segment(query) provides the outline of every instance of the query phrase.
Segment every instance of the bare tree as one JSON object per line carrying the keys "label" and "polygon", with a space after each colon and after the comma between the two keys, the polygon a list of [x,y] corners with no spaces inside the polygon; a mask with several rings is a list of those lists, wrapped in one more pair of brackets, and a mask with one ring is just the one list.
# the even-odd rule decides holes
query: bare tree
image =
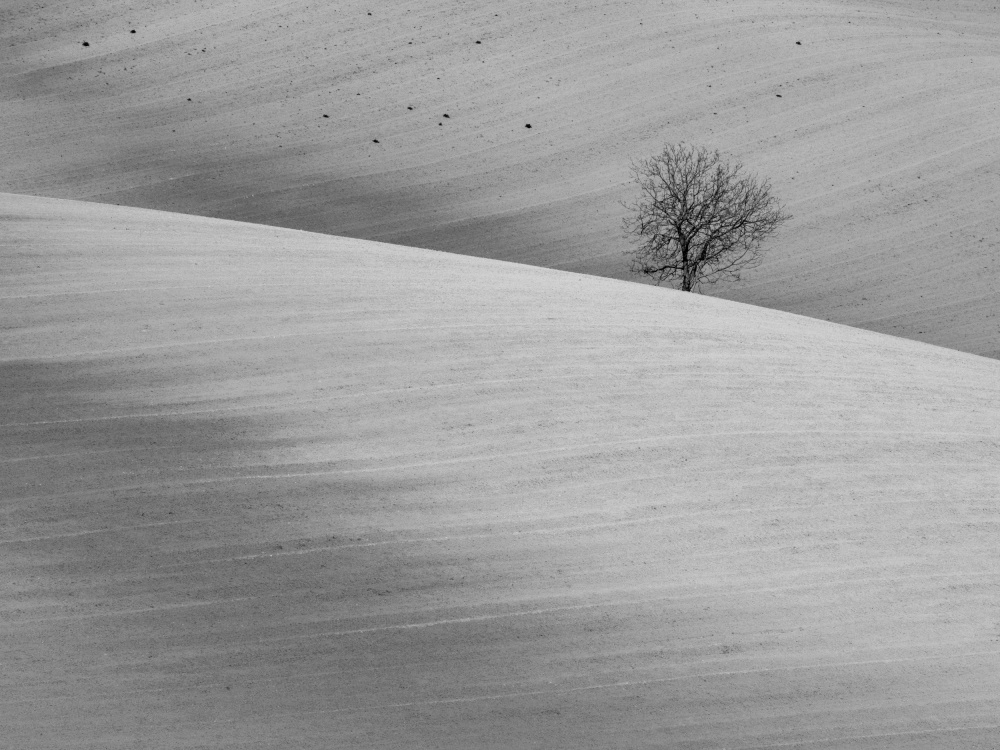
{"label": "bare tree", "polygon": [[726,162],[718,152],[682,144],[668,144],[660,154],[632,164],[632,173],[641,190],[639,199],[622,205],[633,213],[622,221],[624,232],[638,245],[627,252],[631,257],[631,271],[653,277],[657,283],[679,280],[681,290],[690,291],[725,278],[739,280],[741,271],[759,265],[762,258],[761,243],[790,217],[770,192],[770,183],[744,173],[743,164]]}

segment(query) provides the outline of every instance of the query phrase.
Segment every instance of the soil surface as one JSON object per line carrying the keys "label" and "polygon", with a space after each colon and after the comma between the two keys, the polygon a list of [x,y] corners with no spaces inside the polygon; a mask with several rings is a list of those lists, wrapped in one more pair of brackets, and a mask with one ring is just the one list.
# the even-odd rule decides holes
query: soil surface
{"label": "soil surface", "polygon": [[0,24],[0,190],[148,207],[400,243],[620,278],[629,276],[619,201],[630,197],[629,160],[657,153],[665,142],[685,141],[720,149],[768,179],[795,218],[770,243],[766,262],[737,286],[715,288],[713,294],[981,354],[1000,357],[1000,209],[1000,127],[1000,19],[995,0],[759,0],[515,1],[489,4],[443,0],[404,0],[383,8],[351,0],[328,7],[310,0],[201,2],[197,0],[90,0],[85,6],[6,0]]}
{"label": "soil surface", "polygon": [[997,554],[1000,484],[1000,362],[959,352],[740,303],[523,265],[146,210],[2,194],[0,201],[0,504],[0,711],[4,746],[29,749],[467,748],[993,748],[1000,737],[1000,559]]}

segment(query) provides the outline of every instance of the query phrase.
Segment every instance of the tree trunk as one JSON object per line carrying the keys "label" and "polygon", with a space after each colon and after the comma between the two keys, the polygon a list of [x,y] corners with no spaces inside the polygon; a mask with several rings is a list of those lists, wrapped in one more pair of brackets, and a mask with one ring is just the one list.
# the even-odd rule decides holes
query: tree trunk
{"label": "tree trunk", "polygon": [[685,242],[681,248],[683,269],[681,289],[683,291],[690,292],[692,289],[692,284],[693,270],[691,267],[689,257],[689,248]]}

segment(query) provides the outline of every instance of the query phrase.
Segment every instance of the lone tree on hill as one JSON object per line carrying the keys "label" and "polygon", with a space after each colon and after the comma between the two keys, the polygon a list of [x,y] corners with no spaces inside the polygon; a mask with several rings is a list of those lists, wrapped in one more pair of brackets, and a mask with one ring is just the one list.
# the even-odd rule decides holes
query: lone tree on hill
{"label": "lone tree on hill", "polygon": [[759,265],[762,258],[761,243],[789,218],[777,199],[771,195],[769,182],[744,173],[743,164],[726,162],[718,152],[682,144],[667,145],[661,154],[632,164],[632,173],[641,190],[640,198],[622,205],[633,213],[622,221],[624,232],[638,244],[626,253],[631,256],[631,271],[653,277],[657,284],[680,279],[680,289],[690,291],[725,278],[739,280],[741,271]]}

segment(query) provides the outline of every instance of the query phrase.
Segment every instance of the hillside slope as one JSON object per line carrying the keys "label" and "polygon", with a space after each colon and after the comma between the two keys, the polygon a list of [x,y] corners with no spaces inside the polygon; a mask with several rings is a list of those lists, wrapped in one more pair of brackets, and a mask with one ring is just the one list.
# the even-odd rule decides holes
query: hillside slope
{"label": "hillside slope", "polygon": [[0,701],[6,745],[21,748],[606,748],[991,748],[1000,732],[997,523],[1000,486],[1000,362],[743,304],[528,266],[160,212],[2,194],[0,201],[0,311],[0,542],[6,574],[0,578]]}
{"label": "hillside slope", "polygon": [[10,0],[0,15],[0,190],[150,207],[428,247],[621,278],[627,275],[618,201],[628,195],[628,159],[653,154],[666,141],[684,140],[720,148],[769,178],[796,218],[773,243],[766,263],[741,287],[713,291],[723,296],[992,356],[1000,355],[999,243],[1000,131],[1000,21],[994,0],[806,0],[511,2],[498,6],[439,0],[410,0],[383,7],[357,2],[235,0],[225,3],[90,0],[85,7]]}

